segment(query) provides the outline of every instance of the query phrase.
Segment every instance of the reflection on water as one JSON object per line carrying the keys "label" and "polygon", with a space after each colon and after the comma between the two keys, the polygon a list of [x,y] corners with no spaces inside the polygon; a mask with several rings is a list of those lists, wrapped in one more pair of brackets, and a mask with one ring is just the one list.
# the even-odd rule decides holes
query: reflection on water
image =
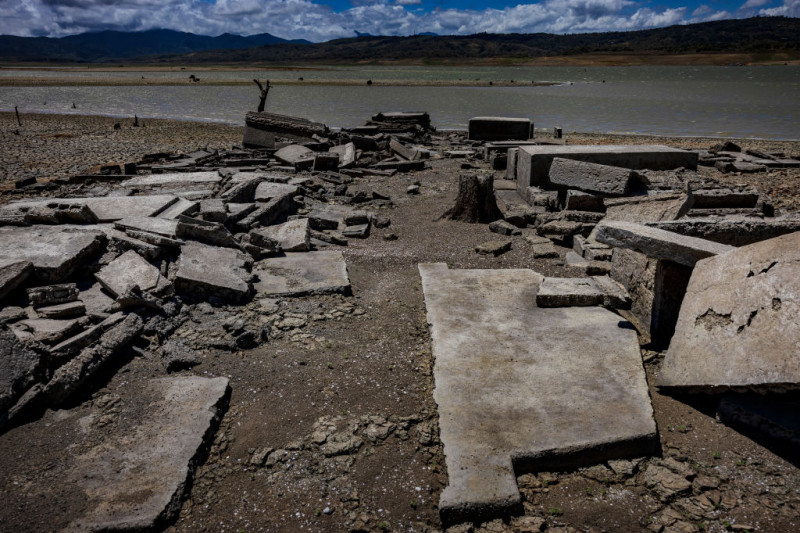
{"label": "reflection on water", "polygon": [[[665,135],[722,136],[800,139],[800,67],[769,67],[626,67],[586,68],[562,67],[460,67],[444,68],[422,67],[372,67],[319,69],[295,71],[235,71],[203,72],[201,78],[247,79],[285,76],[289,79],[417,79],[434,80],[473,79],[561,81],[566,83],[556,86],[484,87],[278,86],[270,92],[267,109],[275,112],[303,116],[336,127],[356,127],[377,111],[402,110],[427,110],[438,128],[465,128],[469,117],[487,115],[532,117],[537,127],[561,126],[567,131],[642,133]],[[254,108],[258,100],[255,86],[200,86],[45,87],[0,87],[0,110],[12,110],[16,104],[21,111],[93,114],[206,120],[242,124],[245,112]],[[87,75],[77,68],[68,72],[16,71],[18,75]],[[126,73],[130,75],[185,77],[181,72]],[[94,76],[120,77],[121,72],[90,73]],[[0,68],[0,76],[12,71]]]}

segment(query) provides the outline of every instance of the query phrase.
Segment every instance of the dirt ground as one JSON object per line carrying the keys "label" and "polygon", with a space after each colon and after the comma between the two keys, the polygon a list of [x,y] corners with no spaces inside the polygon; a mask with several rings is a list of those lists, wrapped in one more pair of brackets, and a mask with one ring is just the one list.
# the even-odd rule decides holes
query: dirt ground
{"label": "dirt ground", "polygon": [[[534,259],[524,237],[514,237],[512,251],[496,257],[477,255],[473,247],[493,238],[486,225],[437,220],[454,201],[461,164],[487,169],[485,162],[441,159],[422,172],[357,181],[357,185],[388,191],[395,205],[380,212],[391,219],[391,225],[343,248],[354,295],[315,296],[213,309],[199,304],[175,335],[202,348],[203,362],[184,374],[228,377],[233,391],[229,404],[206,460],[198,468],[179,517],[166,531],[272,531],[276,532],[441,531],[436,502],[447,481],[433,398],[432,355],[417,264],[442,261],[452,268],[531,268],[545,275],[579,276],[560,259]],[[715,416],[716,397],[669,397],[650,387],[663,456],[563,472],[542,472],[518,477],[526,515],[479,525],[459,524],[452,532],[553,531],[800,531],[800,462],[794,450],[775,450],[720,423]],[[79,491],[58,484],[59,473],[75,451],[89,445],[74,431],[74,422],[92,406],[105,408],[113,419],[116,401],[166,371],[144,341],[111,373],[66,408],[0,434],[0,531],[60,530],[86,505]],[[199,146],[228,147],[239,142],[242,129],[216,125],[149,120],[148,128],[112,130],[114,119],[49,117],[33,120],[17,135],[9,132],[10,115],[0,114],[0,163],[6,182],[25,176],[51,177],[85,171],[95,165],[134,160],[150,152],[195,149]],[[297,319],[278,337],[251,351],[216,350],[210,341],[225,335],[221,322],[244,315],[255,321],[266,315]],[[734,176],[703,171],[725,183],[753,183],[781,208],[798,208],[800,173],[796,170]],[[364,442],[329,458],[317,444],[320,434],[329,435],[356,427]],[[743,145],[800,155],[799,143],[741,141]],[[665,493],[654,466],[680,477],[690,485]],[[612,136],[572,134],[567,141],[574,144],[621,142]],[[662,353],[642,350],[649,382],[657,374]],[[656,139],[668,145],[708,148],[716,139]],[[419,181],[420,195],[406,195],[407,186]],[[93,147],[77,157],[69,154],[87,142]],[[624,142],[654,142],[650,137],[625,137]],[[449,145],[446,134],[437,149]]]}

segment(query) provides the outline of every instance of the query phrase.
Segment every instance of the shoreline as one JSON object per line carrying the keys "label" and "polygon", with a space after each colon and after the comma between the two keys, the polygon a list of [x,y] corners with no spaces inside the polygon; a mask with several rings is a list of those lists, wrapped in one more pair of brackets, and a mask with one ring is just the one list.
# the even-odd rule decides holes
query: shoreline
{"label": "shoreline", "polygon": [[[194,82],[189,79],[159,78],[98,78],[54,77],[39,78],[35,77],[0,77],[0,87],[68,87],[169,86],[253,86],[253,80],[225,80],[213,79]],[[560,81],[528,82],[509,80],[399,80],[374,80],[366,79],[337,79],[295,80],[283,79],[269,80],[272,86],[362,86],[366,85],[382,87],[485,87],[489,86],[502,87],[542,87],[563,85],[573,83]]]}

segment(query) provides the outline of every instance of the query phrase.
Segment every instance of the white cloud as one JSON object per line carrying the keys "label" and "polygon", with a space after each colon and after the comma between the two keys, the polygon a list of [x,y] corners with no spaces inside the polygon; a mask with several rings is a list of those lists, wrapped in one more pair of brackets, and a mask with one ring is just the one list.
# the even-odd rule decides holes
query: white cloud
{"label": "white cloud", "polygon": [[800,17],[800,0],[784,0],[783,5],[778,7],[760,10],[758,14],[765,16],[777,16]]}
{"label": "white cloud", "polygon": [[[687,8],[651,9],[631,0],[545,0],[498,9],[435,9],[429,12],[419,8],[422,0],[358,0],[348,9],[337,13],[326,5],[310,0],[0,0],[0,34],[62,36],[81,32],[114,29],[130,31],[163,28],[213,35],[227,32],[246,35],[266,32],[285,38],[303,38],[315,41],[354,36],[354,29],[376,35],[411,35],[426,32],[442,34],[503,33],[530,33],[537,32],[566,33],[633,30],[731,17],[727,11],[715,12],[706,6],[699,7],[688,17]],[[800,15],[800,0],[784,0],[783,6],[762,11],[780,11],[771,14]],[[749,4],[769,0],[747,0]]]}
{"label": "white cloud", "polygon": [[762,6],[770,2],[772,0],[748,0],[738,9],[743,10],[750,9]]}

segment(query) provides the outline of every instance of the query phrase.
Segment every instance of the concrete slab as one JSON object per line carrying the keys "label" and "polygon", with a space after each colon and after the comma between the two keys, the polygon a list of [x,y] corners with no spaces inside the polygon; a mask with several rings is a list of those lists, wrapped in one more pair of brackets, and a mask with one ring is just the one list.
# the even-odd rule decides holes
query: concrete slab
{"label": "concrete slab", "polygon": [[32,263],[28,261],[21,261],[9,260],[0,262],[0,301],[16,288],[33,273],[34,269]]}
{"label": "concrete slab", "polygon": [[540,307],[564,307],[601,305],[604,300],[605,293],[592,278],[561,278],[545,277],[541,283],[536,298],[536,304]]}
{"label": "concrete slab", "polygon": [[551,185],[595,193],[621,196],[629,192],[632,175],[632,170],[624,168],[588,162],[555,157],[552,161],[549,169],[548,178]]}
{"label": "concrete slab", "polygon": [[268,241],[273,241],[278,243],[284,252],[302,252],[310,250],[310,231],[308,219],[304,218],[290,221],[284,223],[252,231]]}
{"label": "concrete slab", "polygon": [[304,253],[289,253],[284,257],[268,258],[257,263],[254,267],[254,273],[259,280],[253,283],[259,297],[272,296],[299,296],[313,294],[338,293],[350,294],[350,283],[344,258],[340,251],[316,251]]}
{"label": "concrete slab", "polygon": [[187,242],[181,249],[177,272],[174,279],[175,289],[179,292],[194,296],[215,297],[236,303],[247,299],[251,293],[249,266],[251,262],[248,256],[237,250],[230,248],[215,247],[193,242]]}
{"label": "concrete slab", "polygon": [[121,186],[129,188],[164,188],[168,189],[185,188],[189,189],[204,188],[211,189],[222,181],[221,175],[216,171],[207,171],[205,172],[185,172],[154,174],[141,176],[127,180]]}
{"label": "concrete slab", "polygon": [[733,250],[735,247],[693,237],[689,237],[652,227],[629,222],[617,221],[609,221],[598,224],[595,236],[597,241],[609,245],[638,251],[649,257],[663,260],[667,260],[691,267],[699,260]]}
{"label": "concrete slab", "polygon": [[53,199],[15,202],[6,206],[0,210],[6,209],[13,210],[26,206],[30,207],[43,206],[55,202],[63,202],[73,205],[86,205],[95,215],[100,223],[111,222],[127,217],[138,216],[149,217],[158,214],[178,199],[172,195],[154,195],[152,196],[116,196],[83,198]]}
{"label": "concrete slab", "polygon": [[695,170],[697,167],[698,153],[672,148],[662,145],[544,145],[540,146],[520,146],[517,161],[517,187],[522,195],[528,186],[550,186],[548,176],[552,160],[558,158],[589,162],[631,169],[667,170],[683,167]]}
{"label": "concrete slab", "polygon": [[698,262],[691,276],[672,339],[657,382],[658,386],[693,390],[749,389],[778,391],[800,388],[800,280],[797,275],[797,266],[800,262],[800,232],[735,249],[730,252]]}
{"label": "concrete slab", "polygon": [[10,327],[20,340],[32,340],[49,344],[55,344],[80,330],[80,325],[77,319],[68,319],[62,320],[38,318],[30,318],[10,325]]}
{"label": "concrete slab", "polygon": [[5,411],[37,380],[42,360],[41,354],[31,350],[19,341],[17,337],[6,326],[0,326],[0,420],[4,419]]}
{"label": "concrete slab", "polygon": [[266,182],[260,182],[254,191],[254,200],[260,202],[267,202],[275,198],[286,196],[294,197],[298,191],[298,186],[280,183]]}
{"label": "concrete slab", "polygon": [[116,298],[134,285],[138,285],[141,290],[151,292],[156,295],[165,295],[172,290],[172,283],[162,276],[157,268],[148,262],[135,252],[131,250],[121,255],[96,273],[95,277],[104,288]]}
{"label": "concrete slab", "polygon": [[78,267],[94,255],[100,253],[106,243],[104,232],[91,230],[50,226],[32,226],[28,227],[0,227],[0,263],[7,263],[25,261],[32,263],[34,268],[34,276],[40,281],[48,283],[57,282],[68,276]]}
{"label": "concrete slab", "polygon": [[115,228],[121,231],[126,232],[130,230],[137,232],[145,232],[154,234],[173,239],[177,238],[177,233],[178,221],[164,218],[144,217],[129,217],[115,222]]}
{"label": "concrete slab", "polygon": [[230,392],[227,378],[178,377],[152,380],[138,393],[139,398],[122,398],[119,406],[126,423],[114,431],[91,425],[91,421],[103,414],[99,407],[91,412],[88,419],[78,420],[82,427],[91,427],[92,438],[85,442],[99,442],[75,458],[70,481],[85,492],[87,501],[85,514],[71,523],[67,529],[75,531],[149,530],[174,518],[180,510],[183,496],[190,485],[194,469],[203,451],[211,443],[206,440],[218,423]]}
{"label": "concrete slab", "polygon": [[646,225],[683,235],[691,236],[738,247],[800,231],[800,216],[796,214],[779,217],[765,218],[738,215],[734,216],[682,219],[648,223]]}
{"label": "concrete slab", "polygon": [[474,117],[469,120],[468,127],[469,140],[493,141],[508,140],[528,140],[531,136],[532,124],[530,119],[522,118],[498,117]]}
{"label": "concrete slab", "polygon": [[156,215],[160,218],[171,219],[177,219],[180,215],[190,216],[197,212],[200,204],[196,201],[183,198],[177,198],[177,200],[171,205]]}
{"label": "concrete slab", "polygon": [[543,277],[532,270],[448,270],[445,264],[421,264],[420,268],[434,357],[435,396],[440,416],[439,422],[449,479],[439,503],[443,523],[482,520],[508,514],[522,507],[514,474],[543,468],[556,469],[629,456],[649,455],[657,445],[656,428],[635,331],[613,313],[598,307],[543,309],[535,306],[535,296]]}
{"label": "concrete slab", "polygon": [[289,165],[293,165],[308,164],[309,159],[313,166],[314,155],[314,151],[304,146],[298,145],[290,145],[282,148],[275,152],[274,156],[277,160]]}

